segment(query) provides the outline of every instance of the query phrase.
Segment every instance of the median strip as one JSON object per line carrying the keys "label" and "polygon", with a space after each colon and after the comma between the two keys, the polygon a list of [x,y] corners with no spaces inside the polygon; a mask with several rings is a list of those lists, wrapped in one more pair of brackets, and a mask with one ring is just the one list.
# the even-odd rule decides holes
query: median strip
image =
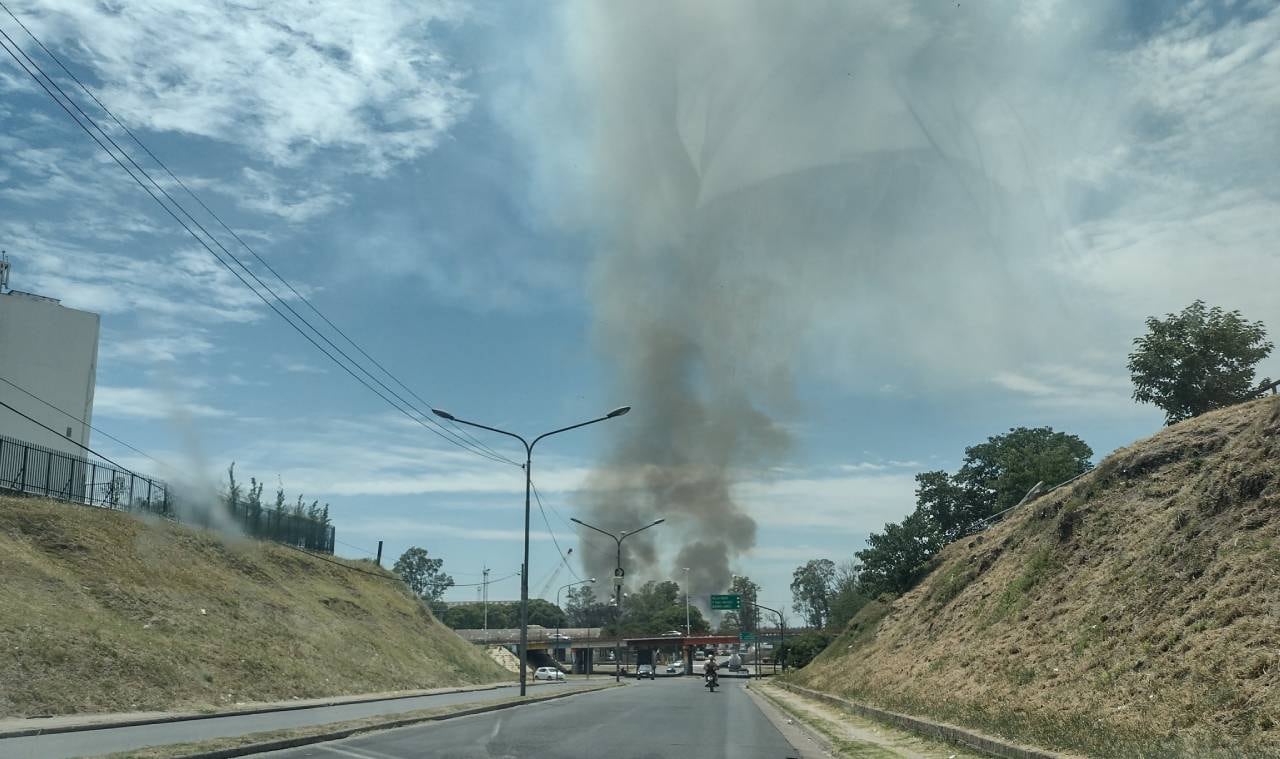
{"label": "median strip", "polygon": [[225,759],[343,739],[359,734],[490,712],[528,704],[550,701],[621,686],[611,683],[537,696],[515,697],[497,701],[471,702],[401,713],[390,719],[382,716],[282,730],[259,732],[213,740],[156,746],[99,756],[98,759]]}

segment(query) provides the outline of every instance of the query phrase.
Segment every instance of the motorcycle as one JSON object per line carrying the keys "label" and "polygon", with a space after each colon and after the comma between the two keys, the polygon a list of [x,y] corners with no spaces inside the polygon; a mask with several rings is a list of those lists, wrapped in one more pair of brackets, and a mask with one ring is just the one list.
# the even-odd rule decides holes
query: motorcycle
{"label": "motorcycle", "polygon": [[714,693],[716,688],[718,685],[718,675],[715,673],[709,673],[705,675],[705,682],[710,691]]}

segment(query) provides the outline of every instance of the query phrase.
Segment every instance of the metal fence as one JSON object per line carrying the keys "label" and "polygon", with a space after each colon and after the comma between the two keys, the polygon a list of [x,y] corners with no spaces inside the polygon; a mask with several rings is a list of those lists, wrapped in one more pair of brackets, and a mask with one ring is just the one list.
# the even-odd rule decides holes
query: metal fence
{"label": "metal fence", "polygon": [[124,511],[153,514],[177,521],[207,527],[217,527],[231,521],[247,535],[322,553],[333,554],[335,533],[334,527],[303,515],[244,502],[230,503],[221,498],[215,507],[224,510],[218,514],[207,508],[185,508],[165,482],[116,467],[99,460],[73,456],[63,452],[0,435],[0,490],[42,496],[67,502]]}

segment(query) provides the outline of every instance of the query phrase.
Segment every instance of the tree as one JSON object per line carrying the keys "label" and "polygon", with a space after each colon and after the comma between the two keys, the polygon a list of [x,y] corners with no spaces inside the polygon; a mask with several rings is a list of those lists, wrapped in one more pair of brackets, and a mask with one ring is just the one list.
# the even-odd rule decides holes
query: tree
{"label": "tree", "polygon": [[1090,469],[1091,448],[1075,435],[1055,431],[1049,427],[1031,428],[1017,427],[1005,434],[991,437],[987,442],[966,448],[964,464],[954,477],[954,482],[965,489],[963,514],[985,517],[1016,505],[1037,482],[1044,482],[1046,486],[1055,485]]}
{"label": "tree", "polygon": [[872,533],[868,539],[868,547],[856,553],[859,562],[859,580],[860,590],[869,597],[876,597],[883,593],[901,594],[910,589],[921,576],[923,564],[939,549],[924,515],[919,509],[900,522],[886,524],[883,533]]}
{"label": "tree", "polygon": [[[528,602],[528,625],[539,625],[546,628],[563,627],[568,626],[568,617],[561,609],[552,602],[539,598],[531,598]],[[517,625],[519,618],[519,603],[514,604]]]}
{"label": "tree", "polygon": [[814,559],[795,569],[790,587],[793,595],[793,608],[804,617],[808,625],[815,628],[823,628],[829,618],[831,597],[835,578],[835,563],[827,559]]}
{"label": "tree", "polygon": [[828,628],[838,633],[869,600],[862,590],[860,574],[856,565],[850,561],[845,561],[837,567]]}
{"label": "tree", "polygon": [[1203,301],[1197,300],[1178,314],[1168,314],[1164,321],[1153,316],[1146,319],[1147,333],[1134,340],[1134,350],[1129,356],[1128,366],[1134,386],[1133,400],[1153,404],[1164,410],[1168,425],[1248,398],[1252,391],[1256,364],[1269,355],[1274,346],[1267,338],[1262,321],[1248,322],[1239,311],[1224,312],[1219,306],[1208,309]]}
{"label": "tree", "polygon": [[717,632],[722,635],[738,635],[744,628],[742,620],[738,612],[730,611],[726,611],[722,616],[717,628]]}
{"label": "tree", "polygon": [[917,511],[921,512],[929,531],[938,543],[944,545],[970,532],[979,521],[988,515],[992,504],[984,489],[973,500],[969,496],[969,490],[945,471],[932,471],[916,474],[916,484]]}
{"label": "tree", "polygon": [[784,643],[779,646],[777,653],[778,660],[785,667],[799,668],[805,666],[828,646],[831,640],[825,633],[818,631],[807,631],[793,637],[789,635]]}
{"label": "tree", "polygon": [[[406,550],[394,564],[393,571],[402,578],[414,594],[430,602],[438,602],[446,590],[454,584],[453,579],[442,571],[443,559],[430,558],[426,549],[414,546]],[[301,498],[297,507],[301,509]]]}
{"label": "tree", "polygon": [[742,603],[741,608],[737,616],[740,620],[740,630],[754,631],[758,629],[759,619],[759,609],[752,604],[756,604],[760,586],[748,577],[735,574],[728,593],[740,595]]}
{"label": "tree", "polygon": [[612,613],[608,604],[598,600],[592,585],[584,584],[568,590],[565,611],[569,620],[569,626],[576,627],[601,627],[609,621]]}
{"label": "tree", "polygon": [[228,486],[225,497],[226,500],[227,512],[234,517],[242,495],[242,486],[236,481],[234,470],[236,462],[232,462],[228,469]]}

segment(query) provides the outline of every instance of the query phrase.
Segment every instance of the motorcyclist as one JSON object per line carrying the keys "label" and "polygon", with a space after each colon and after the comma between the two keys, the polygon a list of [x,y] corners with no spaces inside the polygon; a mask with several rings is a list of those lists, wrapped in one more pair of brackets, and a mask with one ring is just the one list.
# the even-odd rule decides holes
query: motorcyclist
{"label": "motorcyclist", "polygon": [[709,687],[718,683],[718,666],[714,657],[710,657],[704,667],[704,673]]}

